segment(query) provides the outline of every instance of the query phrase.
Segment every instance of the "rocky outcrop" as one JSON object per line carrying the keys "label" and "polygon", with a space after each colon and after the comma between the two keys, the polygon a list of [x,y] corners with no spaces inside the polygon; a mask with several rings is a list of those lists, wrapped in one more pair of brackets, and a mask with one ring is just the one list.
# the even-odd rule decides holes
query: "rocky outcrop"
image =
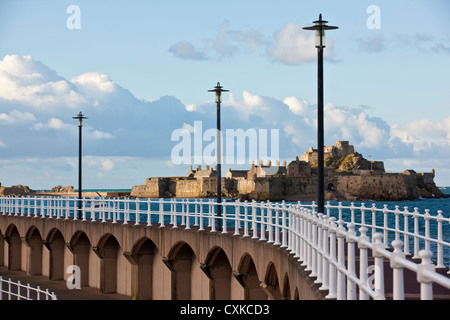
{"label": "rocky outcrop", "polygon": [[19,185],[8,187],[0,187],[0,196],[22,196],[32,194],[35,192],[28,187],[29,186],[24,186],[20,184]]}
{"label": "rocky outcrop", "polygon": [[68,193],[75,192],[75,190],[73,186],[61,187],[63,186],[59,185],[53,188],[52,188],[51,192],[54,193]]}

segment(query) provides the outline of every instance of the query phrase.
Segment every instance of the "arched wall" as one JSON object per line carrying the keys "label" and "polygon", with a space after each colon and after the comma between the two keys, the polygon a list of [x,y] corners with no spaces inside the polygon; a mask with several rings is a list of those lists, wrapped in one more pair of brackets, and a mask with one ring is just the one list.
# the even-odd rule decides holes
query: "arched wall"
{"label": "arched wall", "polygon": [[[181,297],[193,299],[282,299],[287,298],[312,299],[323,298],[316,294],[316,290],[296,259],[284,249],[249,237],[234,236],[230,233],[226,234],[191,229],[150,226],[118,223],[86,222],[61,219],[48,219],[7,216],[0,216],[0,230],[5,230],[3,246],[4,265],[30,272],[37,272],[35,252],[31,255],[30,242],[38,242],[39,236],[43,237],[41,273],[53,279],[66,279],[71,275],[65,272],[69,265],[78,264],[83,272],[81,285],[97,288],[106,294],[113,292],[130,296],[135,299],[175,299]],[[181,277],[183,270],[189,268],[190,290],[177,292],[173,285],[180,287],[180,279],[187,279],[186,273]],[[217,287],[224,285],[228,288],[218,293]],[[22,250],[27,246],[27,251]]]}

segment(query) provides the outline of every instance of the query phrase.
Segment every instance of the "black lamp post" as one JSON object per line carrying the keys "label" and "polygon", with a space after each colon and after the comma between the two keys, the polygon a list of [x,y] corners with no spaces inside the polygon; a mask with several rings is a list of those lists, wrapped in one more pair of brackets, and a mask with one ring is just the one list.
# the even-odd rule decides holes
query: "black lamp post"
{"label": "black lamp post", "polygon": [[316,46],[318,53],[318,195],[317,199],[318,205],[318,213],[324,213],[324,123],[323,100],[323,51],[325,47],[325,30],[329,30],[338,29],[338,27],[325,25],[328,21],[323,21],[321,13],[319,16],[319,20],[312,22],[316,25],[309,27],[304,27],[305,30],[315,30],[316,34]]}
{"label": "black lamp post", "polygon": [[[222,210],[221,205],[222,200],[221,199],[221,133],[220,116],[220,112],[221,96],[222,92],[227,92],[230,90],[224,90],[218,81],[216,87],[212,90],[208,90],[208,92],[215,92],[215,99],[217,107],[217,153],[216,151],[217,157],[217,168],[216,172],[217,180],[217,217],[221,217]],[[221,230],[222,226],[222,222],[219,218],[218,225],[218,229]]]}
{"label": "black lamp post", "polygon": [[78,115],[72,118],[74,119],[78,119],[79,135],[79,160],[78,181],[78,218],[81,218],[82,201],[82,123],[83,119],[87,119],[88,118],[84,116],[81,111],[80,111]]}

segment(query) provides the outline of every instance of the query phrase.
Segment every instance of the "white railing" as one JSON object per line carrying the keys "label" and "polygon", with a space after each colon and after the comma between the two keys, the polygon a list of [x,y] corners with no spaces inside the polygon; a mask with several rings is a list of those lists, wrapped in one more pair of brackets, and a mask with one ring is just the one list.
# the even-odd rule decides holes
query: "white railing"
{"label": "white railing", "polygon": [[49,293],[49,289],[43,290],[38,286],[35,288],[30,286],[30,284],[24,285],[19,281],[15,282],[10,279],[5,279],[0,275],[0,300],[58,300],[54,292]]}
{"label": "white railing", "polygon": [[[316,213],[316,204],[258,202],[222,201],[222,215],[217,217],[217,205],[214,199],[128,199],[102,198],[82,199],[55,197],[0,197],[0,212],[4,215],[11,215],[44,219],[69,219],[105,223],[117,223],[177,228],[196,229],[200,231],[231,233],[236,236],[251,237],[286,249],[316,278],[315,282],[321,285],[320,289],[328,291],[328,299],[386,299],[383,262],[386,258],[393,270],[393,299],[404,299],[404,282],[403,271],[407,269],[413,271],[421,288],[421,299],[433,299],[432,288],[434,282],[450,290],[450,279],[435,270],[447,268],[450,264],[450,217],[444,217],[442,211],[420,213],[417,208],[410,212],[407,207],[390,209],[385,205],[382,209],[375,206],[367,207],[363,203],[358,206],[326,203],[326,213]],[[362,272],[357,275],[356,260]],[[410,259],[420,259],[419,265]],[[374,259],[370,266],[369,253]]]}

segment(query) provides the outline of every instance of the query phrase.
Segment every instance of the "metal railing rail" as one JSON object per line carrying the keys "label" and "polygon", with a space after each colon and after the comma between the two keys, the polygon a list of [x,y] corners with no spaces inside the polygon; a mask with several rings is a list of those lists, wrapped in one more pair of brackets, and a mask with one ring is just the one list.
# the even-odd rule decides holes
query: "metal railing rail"
{"label": "metal railing rail", "polygon": [[[320,290],[328,290],[327,298],[338,299],[385,299],[383,262],[386,258],[393,270],[393,299],[404,299],[404,282],[403,271],[407,269],[415,272],[421,287],[421,299],[433,299],[432,288],[433,282],[450,290],[450,278],[435,271],[445,268],[445,252],[450,252],[450,219],[440,211],[435,215],[426,210],[424,215],[416,208],[411,213],[406,206],[401,211],[397,205],[394,210],[382,207],[359,205],[326,204],[326,213],[317,213],[315,202],[310,204],[281,202],[231,201],[222,200],[222,216],[217,216],[217,204],[214,199],[174,199],[83,198],[81,213],[77,206],[79,199],[58,197],[0,197],[0,211],[4,215],[14,215],[32,218],[61,219],[129,224],[191,229],[195,228],[200,231],[231,233],[236,236],[249,237],[287,249],[321,286]],[[369,252],[374,259],[373,264],[369,265]],[[422,260],[420,264],[412,262],[410,258]],[[356,263],[358,259],[360,273],[356,273]],[[219,219],[222,227],[217,229]],[[358,249],[359,259],[355,258]]]}
{"label": "metal railing rail", "polygon": [[48,289],[43,290],[38,286],[35,288],[30,286],[30,284],[25,285],[18,281],[14,281],[10,279],[5,279],[0,275],[0,300],[57,300],[57,295],[53,292],[50,293]]}

